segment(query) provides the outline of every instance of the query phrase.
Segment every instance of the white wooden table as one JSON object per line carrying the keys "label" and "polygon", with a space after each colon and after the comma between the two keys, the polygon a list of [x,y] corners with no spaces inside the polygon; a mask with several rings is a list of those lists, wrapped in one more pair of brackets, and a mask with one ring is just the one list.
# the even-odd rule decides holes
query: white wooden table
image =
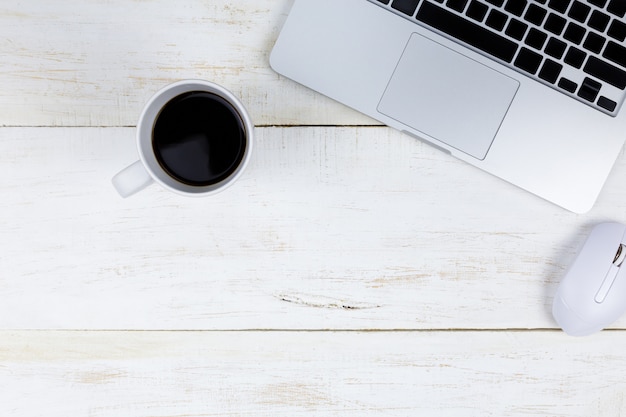
{"label": "white wooden table", "polygon": [[[623,416],[626,412],[626,317],[608,330],[586,338],[571,338],[558,329],[550,314],[553,293],[592,226],[606,220],[626,222],[626,159],[622,154],[594,210],[584,215],[574,215],[396,132],[273,73],[267,57],[291,4],[291,0],[147,0],[0,1],[0,416]],[[154,186],[127,200],[117,197],[109,178],[137,158],[133,130],[144,102],[161,86],[186,77],[213,80],[232,90],[246,104],[256,125],[257,144],[250,167],[236,185],[213,198],[185,199]]]}

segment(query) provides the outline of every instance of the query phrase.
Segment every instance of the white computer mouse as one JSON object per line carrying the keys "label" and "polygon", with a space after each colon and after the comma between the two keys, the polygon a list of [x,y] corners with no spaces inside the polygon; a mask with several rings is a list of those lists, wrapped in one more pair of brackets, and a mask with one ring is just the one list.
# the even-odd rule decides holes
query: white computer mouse
{"label": "white computer mouse", "polygon": [[585,336],[601,330],[615,321],[626,311],[626,256],[626,226],[618,223],[603,223],[594,227],[577,257],[568,270],[558,289],[553,302],[553,315],[560,327],[568,334],[574,336]]}

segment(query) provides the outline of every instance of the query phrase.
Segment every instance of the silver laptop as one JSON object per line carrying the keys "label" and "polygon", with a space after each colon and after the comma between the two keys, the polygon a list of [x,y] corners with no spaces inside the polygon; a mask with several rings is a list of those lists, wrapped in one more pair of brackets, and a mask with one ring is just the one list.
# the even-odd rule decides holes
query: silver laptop
{"label": "silver laptop", "polygon": [[626,92],[626,0],[295,0],[271,55],[270,64],[275,71],[401,131],[430,143],[463,160],[573,212],[586,212],[592,207],[623,145],[626,134],[626,111],[623,105]]}

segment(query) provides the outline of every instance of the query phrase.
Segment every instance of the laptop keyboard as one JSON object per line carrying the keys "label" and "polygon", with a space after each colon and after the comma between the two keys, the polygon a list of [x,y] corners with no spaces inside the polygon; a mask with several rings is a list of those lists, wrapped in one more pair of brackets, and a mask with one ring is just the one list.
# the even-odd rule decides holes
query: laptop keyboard
{"label": "laptop keyboard", "polygon": [[449,0],[369,0],[470,47],[512,68],[586,104],[611,115],[616,115],[626,95],[626,0]]}

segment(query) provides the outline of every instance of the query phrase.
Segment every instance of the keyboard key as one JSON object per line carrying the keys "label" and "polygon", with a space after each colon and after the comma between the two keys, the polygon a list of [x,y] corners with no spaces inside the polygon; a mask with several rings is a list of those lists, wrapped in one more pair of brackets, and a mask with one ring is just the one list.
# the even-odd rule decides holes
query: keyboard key
{"label": "keyboard key", "polygon": [[541,26],[545,18],[547,11],[544,9],[534,4],[531,4],[526,12],[523,19],[537,26]]}
{"label": "keyboard key", "polygon": [[542,60],[542,56],[522,46],[514,63],[515,66],[531,74],[535,74],[540,66]]}
{"label": "keyboard key", "polygon": [[573,67],[577,68],[581,68],[587,55],[585,52],[572,46],[569,49],[566,55],[565,54],[564,62]]}
{"label": "keyboard key", "polygon": [[504,3],[504,0],[485,0],[489,3],[497,7],[501,7]]}
{"label": "keyboard key", "polygon": [[626,88],[626,71],[620,69],[591,55],[583,69],[586,73],[610,84],[622,90]]}
{"label": "keyboard key", "polygon": [[578,86],[576,83],[566,78],[561,78],[560,82],[559,80],[558,86],[568,92],[573,93],[577,90]]}
{"label": "keyboard key", "polygon": [[486,15],[489,9],[489,7],[485,4],[475,0],[472,0],[468,9],[466,13],[467,16],[479,22],[482,22]]}
{"label": "keyboard key", "polygon": [[462,13],[464,10],[468,2],[468,0],[448,0],[446,4],[446,6],[454,10]]}
{"label": "keyboard key", "polygon": [[379,2],[386,5],[389,4],[390,0],[378,0],[378,2]]}
{"label": "keyboard key", "polygon": [[497,10],[492,10],[489,14],[485,23],[488,26],[498,31],[502,31],[503,30],[508,18],[507,15]]}
{"label": "keyboard key", "polygon": [[586,100],[594,103],[600,91],[602,84],[588,77],[586,77],[583,82],[578,93],[578,96]]}
{"label": "keyboard key", "polygon": [[626,68],[626,48],[612,41],[610,41],[607,45],[605,52],[603,53],[603,57],[604,57],[621,66]]}
{"label": "keyboard key", "polygon": [[611,112],[613,112],[618,104],[616,102],[607,98],[603,96],[601,96],[598,100],[597,105]]}
{"label": "keyboard key", "polygon": [[527,4],[527,0],[508,0],[506,5],[504,9],[508,12],[513,14],[517,16],[522,16],[522,15]]}
{"label": "keyboard key", "polygon": [[568,16],[575,20],[580,21],[578,22],[584,23],[586,20],[591,10],[591,7],[578,1],[574,1],[568,13]]}
{"label": "keyboard key", "polygon": [[531,28],[525,40],[525,44],[535,49],[540,50],[542,49],[547,39],[547,35],[543,32],[540,31],[535,28]]}
{"label": "keyboard key", "polygon": [[528,25],[516,19],[512,18],[509,23],[506,30],[505,29],[505,34],[513,38],[518,40],[522,40],[526,32]]}
{"label": "keyboard key", "polygon": [[583,44],[583,47],[588,50],[595,53],[600,53],[606,41],[605,38],[593,32],[589,32]]}
{"label": "keyboard key", "polygon": [[563,36],[567,40],[571,42],[576,44],[580,44],[584,36],[585,36],[586,30],[582,27],[574,23],[570,22],[567,27]]}
{"label": "keyboard key", "polygon": [[604,8],[607,2],[607,0],[588,0],[589,3],[596,6],[600,8]]}
{"label": "keyboard key", "polygon": [[599,11],[594,10],[588,22],[588,26],[600,32],[604,32],[610,20],[610,16],[607,15]]}
{"label": "keyboard key", "polygon": [[607,32],[608,35],[613,38],[621,42],[623,42],[626,38],[626,24],[616,20],[614,20],[611,24]]}
{"label": "keyboard key", "polygon": [[570,3],[570,0],[550,0],[548,3],[548,7],[552,9],[561,13],[565,13]]}
{"label": "keyboard key", "polygon": [[562,70],[563,66],[556,62],[549,59],[546,59],[538,75],[540,78],[552,84],[556,82]]}
{"label": "keyboard key", "polygon": [[407,15],[412,16],[414,13],[420,0],[393,0],[391,7]]}
{"label": "keyboard key", "polygon": [[560,35],[565,27],[566,23],[567,23],[566,19],[551,12],[545,23],[544,28],[552,33],[556,35]]}
{"label": "keyboard key", "polygon": [[561,59],[566,49],[567,45],[566,43],[558,39],[554,38],[550,38],[548,42],[544,51],[549,55],[557,59]]}
{"label": "keyboard key", "polygon": [[626,1],[622,0],[610,0],[607,9],[608,12],[614,14],[619,17],[621,18],[625,16],[626,14]]}
{"label": "keyboard key", "polygon": [[416,19],[426,24],[489,54],[506,62],[511,62],[517,49],[517,44],[503,37],[467,20],[462,17],[442,8],[425,1],[418,11]]}

